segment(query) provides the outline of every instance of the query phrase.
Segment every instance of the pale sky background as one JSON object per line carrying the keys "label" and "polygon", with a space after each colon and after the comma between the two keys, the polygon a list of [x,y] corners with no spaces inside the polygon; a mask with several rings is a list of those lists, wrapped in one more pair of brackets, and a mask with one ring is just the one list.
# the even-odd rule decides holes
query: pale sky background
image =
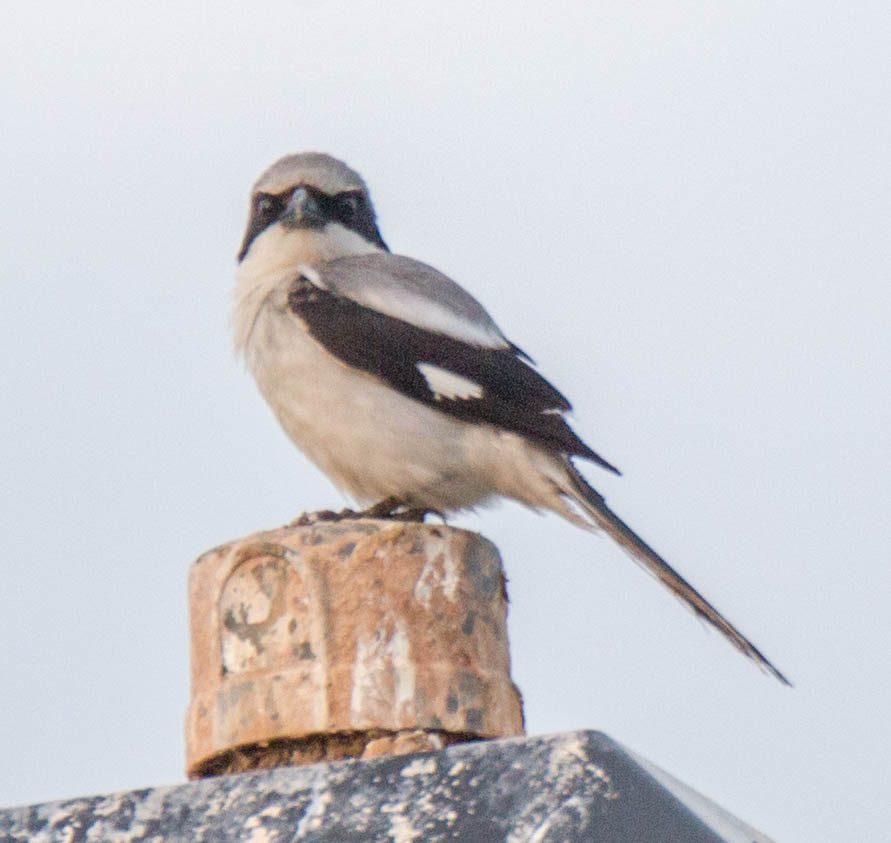
{"label": "pale sky background", "polygon": [[276,156],[317,149],[341,156],[367,178],[389,246],[439,267],[472,291],[574,404],[577,432],[626,474],[618,479],[592,467],[586,474],[621,514],[794,679],[792,691],[759,672],[606,541],[510,504],[456,520],[498,543],[508,572],[514,677],[524,693],[529,733],[599,728],[780,841],[879,841],[890,826],[891,598],[891,445],[891,13],[887,2],[447,3],[318,0],[300,3],[19,3],[6,6],[0,40],[0,133],[5,162],[0,175],[0,344],[3,611],[0,617],[0,804],[6,805],[183,781],[182,723],[188,695],[186,574],[193,557],[225,540],[288,521],[303,510],[342,506],[343,498],[286,440],[231,350],[228,321],[234,264],[253,180]]}

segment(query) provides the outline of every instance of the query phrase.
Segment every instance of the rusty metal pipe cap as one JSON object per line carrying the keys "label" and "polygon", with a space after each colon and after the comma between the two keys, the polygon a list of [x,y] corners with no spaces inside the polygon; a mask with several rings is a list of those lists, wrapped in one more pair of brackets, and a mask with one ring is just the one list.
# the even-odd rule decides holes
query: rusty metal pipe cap
{"label": "rusty metal pipe cap", "polygon": [[192,692],[186,719],[187,774],[191,777],[357,755],[365,757],[437,747],[457,741],[523,734],[522,702],[511,677],[506,629],[507,601],[499,553],[489,541],[475,533],[438,525],[362,519],[280,528],[234,541],[203,554],[192,565],[189,580]]}

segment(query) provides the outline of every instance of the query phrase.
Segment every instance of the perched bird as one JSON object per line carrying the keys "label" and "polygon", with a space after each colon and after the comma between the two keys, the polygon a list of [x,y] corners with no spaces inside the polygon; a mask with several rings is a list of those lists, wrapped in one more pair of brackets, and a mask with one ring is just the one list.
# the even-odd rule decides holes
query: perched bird
{"label": "perched bird", "polygon": [[369,193],[361,177],[342,162],[322,153],[303,153],[282,158],[265,171],[254,185],[246,233],[238,257],[234,314],[235,344],[289,438],[340,488],[377,515],[396,514],[399,510],[449,512],[470,508],[502,495],[534,508],[552,510],[577,525],[607,532],[632,558],[726,636],[732,644],[782,682],[790,684],[763,654],[607,506],[603,497],[587,483],[571,461],[577,456],[619,473],[575,434],[563,416],[571,407],[565,397],[536,371],[530,358],[506,338],[483,307],[455,282],[427,264],[390,252],[379,231]]}

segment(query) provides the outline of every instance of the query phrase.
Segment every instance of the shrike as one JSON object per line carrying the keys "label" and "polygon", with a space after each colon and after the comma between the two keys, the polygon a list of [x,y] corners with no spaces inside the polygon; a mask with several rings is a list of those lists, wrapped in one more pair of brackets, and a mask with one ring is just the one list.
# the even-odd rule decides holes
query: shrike
{"label": "shrike", "polygon": [[366,185],[356,172],[327,154],[307,153],[284,157],[263,173],[253,188],[248,225],[238,258],[234,315],[235,344],[288,436],[337,486],[378,516],[413,510],[445,513],[474,507],[502,495],[536,509],[552,510],[578,526],[607,532],[625,551],[693,610],[720,630],[737,648],[785,684],[789,682],[762,653],[614,513],[571,462],[577,456],[619,473],[580,439],[564,420],[570,402],[536,371],[530,358],[506,338],[484,308],[455,282],[423,262],[391,253],[381,236]]}

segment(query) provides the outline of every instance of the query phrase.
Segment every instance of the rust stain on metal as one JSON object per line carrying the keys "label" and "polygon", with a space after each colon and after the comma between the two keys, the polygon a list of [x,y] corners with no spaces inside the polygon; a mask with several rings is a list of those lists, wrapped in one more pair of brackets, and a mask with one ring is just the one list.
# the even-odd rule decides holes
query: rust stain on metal
{"label": "rust stain on metal", "polygon": [[[506,631],[506,597],[500,559],[494,545],[476,534],[437,525],[366,520],[284,527],[214,548],[194,563],[190,578],[190,620],[192,644],[192,697],[187,718],[187,765],[191,776],[219,771],[219,765],[272,765],[261,749],[275,745],[279,763],[306,763],[331,757],[318,751],[322,744],[347,755],[409,751],[400,747],[444,745],[455,740],[523,734],[522,703],[510,676]],[[424,744],[424,733],[438,736]]]}

